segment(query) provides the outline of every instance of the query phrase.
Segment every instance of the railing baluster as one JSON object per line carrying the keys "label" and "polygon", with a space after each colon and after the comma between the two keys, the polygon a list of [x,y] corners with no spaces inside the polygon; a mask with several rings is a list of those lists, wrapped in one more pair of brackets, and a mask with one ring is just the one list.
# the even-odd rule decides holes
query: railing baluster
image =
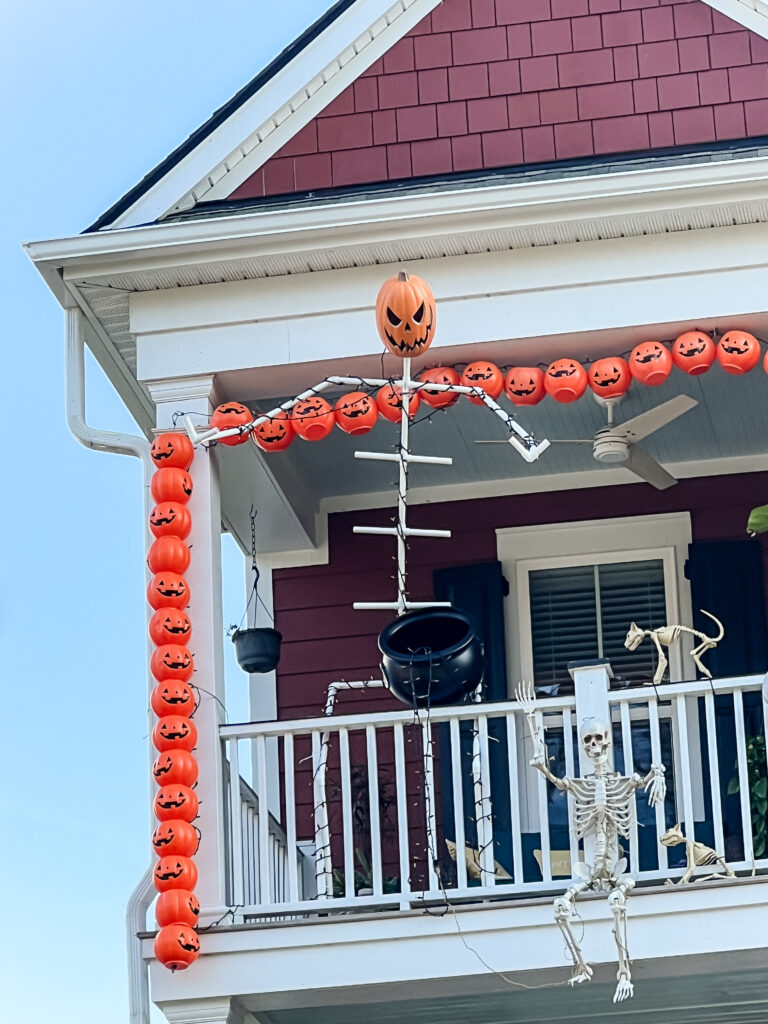
{"label": "railing baluster", "polygon": [[[634,760],[632,744],[632,735],[630,715],[628,702],[624,701],[620,703],[620,710],[622,745],[624,760],[624,774],[631,777],[634,773]],[[632,871],[640,871],[639,857],[638,834],[637,814],[636,811],[631,814],[630,823],[629,849],[630,855],[630,866]]]}
{"label": "railing baluster", "polygon": [[453,805],[455,829],[457,885],[459,890],[467,890],[467,869],[465,853],[466,840],[465,833],[463,793],[463,783],[461,759],[461,738],[459,721],[453,718],[450,722],[450,740],[453,796]]}
{"label": "railing baluster", "polygon": [[478,734],[479,778],[479,794],[478,849],[481,872],[481,885],[495,885],[495,867],[490,780],[490,768],[488,722],[487,716],[481,715],[477,718]]}
{"label": "railing baluster", "polygon": [[[548,806],[548,784],[544,776],[537,772],[537,787],[541,852],[541,868],[543,882],[552,882],[551,863],[551,851],[549,829]],[[535,718],[538,734],[543,738],[546,751],[546,737],[544,732],[543,717],[542,712],[536,711]]]}
{"label": "railing baluster", "polygon": [[394,744],[398,831],[399,858],[401,887],[402,894],[410,893],[411,889],[410,883],[408,803],[407,784],[405,772],[405,758],[403,728],[403,724],[397,721],[394,725]]}
{"label": "railing baluster", "polygon": [[751,821],[750,791],[748,773],[748,766],[742,692],[736,689],[733,694],[733,703],[735,727],[740,800],[744,846],[744,860],[748,863],[753,862],[753,843]]}
{"label": "railing baluster", "polygon": [[724,842],[719,767],[719,759],[717,747],[717,735],[714,696],[711,692],[705,695],[706,730],[710,780],[710,790],[713,824],[714,843],[716,851],[722,851],[724,847]]}
{"label": "railing baluster", "polygon": [[686,697],[676,697],[675,702],[676,728],[678,749],[677,754],[677,759],[680,766],[680,773],[682,785],[683,811],[685,825],[684,833],[691,840],[695,840],[695,827],[693,795],[690,765],[690,753],[688,741],[688,731]]}
{"label": "railing baluster", "polygon": [[259,801],[258,826],[259,848],[259,892],[261,905],[272,903],[273,899],[270,890],[270,866],[268,861],[269,817],[267,802],[266,744],[263,735],[258,735],[255,739],[257,786],[256,790]]}
{"label": "railing baluster", "polygon": [[[565,767],[565,775],[572,779],[575,775],[575,768],[573,752],[573,719],[570,709],[564,709],[563,714],[563,736]],[[572,875],[579,860],[579,847],[574,828],[574,802],[572,794],[567,794],[567,805],[569,829],[569,845]]]}
{"label": "railing baluster", "polygon": [[286,734],[283,745],[284,757],[284,780],[287,854],[288,900],[292,902],[299,900],[298,871],[298,859],[300,855],[297,850],[294,751],[294,738],[292,734]]}
{"label": "railing baluster", "polygon": [[241,806],[239,764],[238,755],[238,740],[233,740],[228,743],[230,812],[232,857],[232,903],[237,907],[244,905],[244,873],[241,816],[242,812]]}
{"label": "railing baluster", "polygon": [[378,761],[376,731],[375,726],[367,726],[366,731],[366,740],[368,767],[369,812],[372,878],[374,895],[381,895],[383,890],[382,881],[382,860],[379,793]]}
{"label": "railing baluster", "polygon": [[[649,697],[648,703],[649,725],[651,744],[652,763],[662,764],[660,730],[658,708],[658,700],[654,697]],[[664,801],[656,805],[655,810],[657,837],[657,847],[658,867],[660,871],[666,869],[668,865],[667,849],[660,841],[660,836],[666,831],[665,810]],[[666,766],[668,771],[670,766]]]}
{"label": "railing baluster", "polygon": [[515,713],[507,712],[506,717],[508,765],[510,801],[510,813],[513,865],[513,877],[515,885],[522,885],[524,881],[523,861],[521,837],[520,792],[521,780],[518,776],[517,725]]}
{"label": "railing baluster", "polygon": [[349,748],[349,737],[347,729],[339,729],[341,784],[343,838],[344,848],[344,879],[345,897],[355,896],[355,856],[352,811],[351,782],[351,768]]}
{"label": "railing baluster", "polygon": [[320,899],[330,898],[332,891],[330,857],[330,840],[326,788],[326,768],[331,732],[320,734],[314,729],[311,734],[312,749],[315,840],[315,871],[317,895]]}
{"label": "railing baluster", "polygon": [[439,854],[436,848],[437,836],[432,747],[431,724],[428,720],[421,724],[422,737],[423,771],[426,827],[426,845],[428,876],[428,891],[436,891],[438,887],[438,881],[434,861]]}

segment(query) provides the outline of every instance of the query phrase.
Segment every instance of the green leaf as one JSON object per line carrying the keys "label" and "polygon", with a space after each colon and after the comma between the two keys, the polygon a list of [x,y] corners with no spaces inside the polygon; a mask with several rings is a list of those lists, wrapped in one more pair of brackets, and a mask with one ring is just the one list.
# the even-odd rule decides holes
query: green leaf
{"label": "green leaf", "polygon": [[761,778],[754,784],[753,791],[756,796],[764,799],[768,794],[768,780]]}
{"label": "green leaf", "polygon": [[768,505],[753,508],[749,515],[747,527],[747,532],[751,534],[760,534],[768,531]]}
{"label": "green leaf", "polygon": [[728,783],[727,794],[732,795],[738,793],[740,788],[739,781],[738,777],[732,777]]}

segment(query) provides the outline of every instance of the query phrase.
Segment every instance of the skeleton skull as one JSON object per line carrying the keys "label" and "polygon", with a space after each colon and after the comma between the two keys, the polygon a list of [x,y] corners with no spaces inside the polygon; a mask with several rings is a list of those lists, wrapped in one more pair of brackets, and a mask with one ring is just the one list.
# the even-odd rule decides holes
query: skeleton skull
{"label": "skeleton skull", "polygon": [[608,756],[608,751],[612,741],[610,726],[596,719],[587,719],[582,725],[580,731],[581,740],[585,751],[590,760],[595,764],[604,763]]}

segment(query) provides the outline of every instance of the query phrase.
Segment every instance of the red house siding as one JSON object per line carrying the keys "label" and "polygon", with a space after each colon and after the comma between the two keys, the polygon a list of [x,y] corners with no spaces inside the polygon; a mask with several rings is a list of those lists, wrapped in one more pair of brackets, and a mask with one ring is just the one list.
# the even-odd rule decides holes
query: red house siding
{"label": "red house siding", "polygon": [[229,197],[235,199],[573,158],[703,143],[768,134],[768,42],[696,0],[445,0],[439,7],[370,68]]}

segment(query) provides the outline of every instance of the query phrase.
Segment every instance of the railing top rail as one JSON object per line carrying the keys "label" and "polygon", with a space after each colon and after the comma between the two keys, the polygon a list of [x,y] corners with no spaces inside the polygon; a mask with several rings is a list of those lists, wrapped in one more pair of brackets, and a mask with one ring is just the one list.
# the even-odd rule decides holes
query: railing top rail
{"label": "railing top rail", "polygon": [[[314,731],[337,731],[341,729],[362,729],[369,725],[389,726],[399,722],[406,724],[414,722],[414,711],[409,709],[404,711],[380,712],[329,717],[325,716],[276,722],[238,723],[220,726],[220,736],[225,739],[234,738],[245,739],[257,736],[278,736],[299,732],[306,733]],[[430,709],[429,718],[432,723],[444,722],[453,719],[467,720],[482,717],[497,717],[522,712],[519,703],[511,700],[497,702],[473,704]],[[563,696],[537,700],[537,709],[544,713],[557,713],[575,706],[575,696]],[[420,709],[419,714],[422,723],[426,718],[426,711]]]}
{"label": "railing top rail", "polygon": [[657,697],[656,689],[660,699],[666,700],[682,696],[691,697],[705,695],[709,693],[721,694],[761,688],[765,676],[759,675],[732,677],[711,680],[707,679],[673,683],[662,683],[655,689],[649,685],[620,689],[611,689],[608,694],[609,703],[614,704],[626,702],[641,703],[641,698],[648,700]]}

